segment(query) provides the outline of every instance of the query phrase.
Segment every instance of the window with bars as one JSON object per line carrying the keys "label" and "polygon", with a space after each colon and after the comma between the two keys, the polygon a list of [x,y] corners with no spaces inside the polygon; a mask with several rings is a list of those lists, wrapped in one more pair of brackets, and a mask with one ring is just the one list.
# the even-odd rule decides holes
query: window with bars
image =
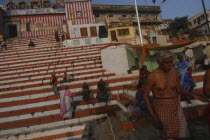
{"label": "window with bars", "polygon": [[200,24],[201,19],[200,18],[199,16],[197,19],[198,24]]}
{"label": "window with bars", "polygon": [[118,29],[117,32],[118,30],[118,35],[121,36],[123,36],[130,35],[129,28],[125,28],[127,29]]}
{"label": "window with bars", "polygon": [[201,17],[201,20],[203,20],[205,19],[204,15],[201,15],[200,19]]}
{"label": "window with bars", "polygon": [[26,31],[31,31],[30,27],[30,23],[26,23]]}

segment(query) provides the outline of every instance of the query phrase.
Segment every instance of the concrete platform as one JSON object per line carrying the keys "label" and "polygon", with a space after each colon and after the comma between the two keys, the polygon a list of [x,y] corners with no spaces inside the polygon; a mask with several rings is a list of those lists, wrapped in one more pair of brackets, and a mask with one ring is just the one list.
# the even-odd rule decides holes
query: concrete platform
{"label": "concrete platform", "polygon": [[[113,128],[113,129],[115,140],[162,140],[159,135],[159,132],[151,125],[145,126],[147,127],[142,127],[140,126],[130,131],[125,131],[121,129],[119,124],[115,117],[114,116],[110,116],[110,121]],[[90,122],[89,125],[89,134],[86,139],[91,140],[109,140],[113,139],[113,135],[110,127],[108,118],[104,118],[99,120]],[[209,132],[208,131],[207,120],[204,118],[199,118],[199,119],[188,121],[189,128],[191,136],[189,139],[190,140],[209,140],[210,138]]]}

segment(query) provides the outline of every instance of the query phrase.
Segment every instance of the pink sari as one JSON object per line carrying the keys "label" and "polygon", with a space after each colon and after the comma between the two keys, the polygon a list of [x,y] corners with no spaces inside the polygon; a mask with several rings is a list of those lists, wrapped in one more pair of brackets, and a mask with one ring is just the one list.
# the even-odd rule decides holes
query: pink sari
{"label": "pink sari", "polygon": [[66,90],[60,94],[60,114],[64,119],[68,118],[69,119],[73,118],[72,117],[73,108],[71,102],[72,102],[71,99],[71,92],[70,90]]}

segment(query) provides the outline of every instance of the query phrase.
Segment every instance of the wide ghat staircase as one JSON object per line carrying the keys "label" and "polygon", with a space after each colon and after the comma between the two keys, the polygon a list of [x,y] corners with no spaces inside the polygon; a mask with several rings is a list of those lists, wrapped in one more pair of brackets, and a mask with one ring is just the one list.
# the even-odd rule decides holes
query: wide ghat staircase
{"label": "wide ghat staircase", "polygon": [[[114,73],[110,73],[103,69],[101,62],[100,50],[113,45],[114,44],[102,44],[85,46],[71,47],[59,47],[59,43],[56,42],[53,35],[30,38],[37,46],[28,48],[29,38],[21,38],[13,41],[7,44],[8,49],[0,52],[0,139],[17,140],[29,139],[33,140],[52,139],[57,139],[61,140],[66,139],[73,139],[80,138],[85,134],[86,122],[106,117],[108,111],[112,111],[114,106],[118,104],[119,95],[123,93],[125,85],[130,85],[133,81],[138,79],[138,74],[132,74],[119,76]],[[55,95],[50,84],[51,75],[54,71],[60,82],[63,79],[64,73],[73,74],[75,78],[73,82],[62,84],[69,86],[72,93],[73,93],[76,109],[74,118],[65,120],[60,115],[60,95]],[[96,99],[97,87],[97,82],[102,78],[105,82],[109,83],[109,88],[112,94],[111,98],[107,105],[104,103],[100,102]],[[94,96],[94,98],[89,101],[83,101],[81,96],[82,86],[85,81],[89,85]],[[58,86],[61,93],[64,89],[64,87],[59,82]]]}

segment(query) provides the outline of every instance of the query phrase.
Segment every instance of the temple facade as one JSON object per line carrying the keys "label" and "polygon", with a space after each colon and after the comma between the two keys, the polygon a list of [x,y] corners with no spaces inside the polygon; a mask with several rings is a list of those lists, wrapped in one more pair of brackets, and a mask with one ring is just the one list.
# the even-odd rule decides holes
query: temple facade
{"label": "temple facade", "polygon": [[[16,37],[26,37],[43,35],[55,33],[53,32],[58,31],[62,31],[63,29],[64,21],[66,20],[65,13],[64,15],[65,11],[64,7],[60,8],[57,6],[57,8],[53,8],[53,5],[50,0],[43,0],[41,5],[41,0],[31,0],[27,1],[21,0],[20,2],[16,3],[12,0],[11,0],[6,3],[5,8],[6,6],[6,14],[4,19],[5,27],[6,31],[5,31],[7,38]],[[58,5],[57,2],[56,5]]]}
{"label": "temple facade", "polygon": [[[30,0],[26,1],[22,0],[17,3],[13,0],[9,0],[5,5],[6,9],[6,13],[4,18],[5,28],[5,33],[7,38],[18,37],[31,37],[50,34],[54,34],[56,32],[61,32],[66,34],[66,38],[69,38],[68,45],[80,45],[96,43],[103,43],[107,42],[107,36],[105,27],[105,23],[95,23],[95,17],[93,13],[91,0],[56,0],[55,4],[48,0]],[[99,30],[104,31],[102,36],[99,34]]]}

